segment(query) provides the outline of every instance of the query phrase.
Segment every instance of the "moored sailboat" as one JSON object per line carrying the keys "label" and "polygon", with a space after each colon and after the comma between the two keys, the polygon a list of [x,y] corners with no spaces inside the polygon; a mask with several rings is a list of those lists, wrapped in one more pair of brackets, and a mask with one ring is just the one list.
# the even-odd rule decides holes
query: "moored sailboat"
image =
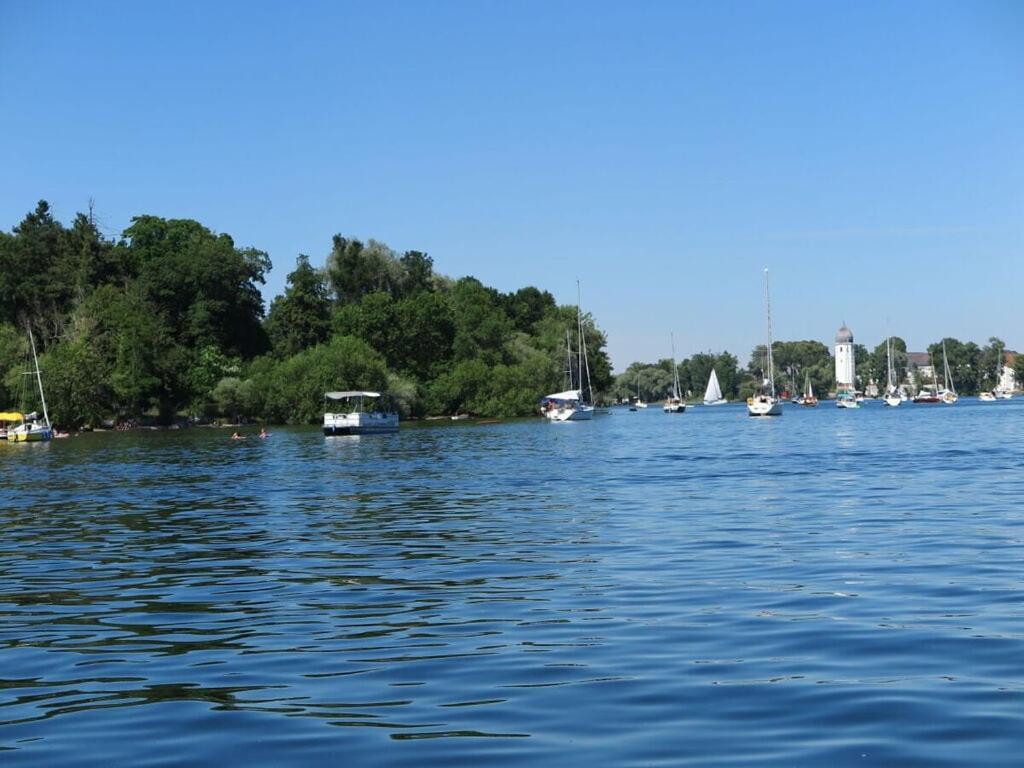
{"label": "moored sailboat", "polygon": [[886,406],[893,407],[898,407],[903,400],[895,384],[894,367],[892,357],[892,351],[891,336],[887,340],[887,386],[883,401]]}
{"label": "moored sailboat", "polygon": [[47,407],[33,334],[30,326],[28,332],[34,367],[33,371],[26,372],[26,375],[34,375],[37,385],[43,412],[42,421],[36,412],[25,414],[18,412],[9,412],[0,414],[0,419],[7,421],[20,421],[16,425],[6,430],[6,439],[10,442],[20,443],[50,441],[53,437],[53,429],[49,419]]}
{"label": "moored sailboat", "polygon": [[686,408],[681,396],[681,390],[675,354],[674,343],[674,336],[670,335],[672,350],[672,362],[673,378],[672,393],[666,400],[663,406],[664,413],[684,413]]}
{"label": "moored sailboat", "polygon": [[1000,388],[1000,383],[1002,371],[1002,350],[996,347],[996,364],[994,374],[994,385],[991,390],[979,392],[978,399],[983,402],[994,402],[1000,399],[1011,399],[1013,394],[1009,391]]}
{"label": "moored sailboat", "polygon": [[[567,379],[569,386],[567,390],[546,396],[542,402],[542,413],[549,421],[556,422],[585,421],[593,418],[595,411],[592,401],[593,395],[591,384],[580,302],[579,283],[577,280],[578,297],[577,314],[577,327],[578,337],[577,358],[574,378],[572,350],[569,331],[566,332],[567,354]],[[584,388],[584,377],[587,384]]]}
{"label": "moored sailboat", "polygon": [[939,395],[943,404],[953,404],[957,402],[958,398],[952,376],[947,357],[945,339],[942,343],[943,352],[944,374],[944,388],[940,390]]}
{"label": "moored sailboat", "polygon": [[644,409],[648,408],[648,404],[642,399],[640,385],[640,373],[638,369],[637,376],[637,395],[632,407],[631,410]]}
{"label": "moored sailboat", "polygon": [[933,360],[929,357],[930,366],[932,370],[933,385],[924,385],[919,388],[917,394],[913,397],[912,402],[916,404],[937,404],[941,402]]}
{"label": "moored sailboat", "polygon": [[762,382],[761,391],[748,399],[747,404],[748,415],[756,417],[775,416],[782,416],[782,402],[777,398],[775,390],[772,343],[772,330],[768,273],[767,267],[764,271],[765,302],[767,326],[766,366],[766,375]]}

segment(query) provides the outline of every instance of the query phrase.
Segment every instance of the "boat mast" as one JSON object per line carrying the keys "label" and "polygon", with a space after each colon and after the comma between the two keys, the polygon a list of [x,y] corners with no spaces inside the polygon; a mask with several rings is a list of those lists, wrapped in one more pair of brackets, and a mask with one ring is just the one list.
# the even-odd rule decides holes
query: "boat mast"
{"label": "boat mast", "polygon": [[956,395],[956,393],[947,357],[945,340],[943,339],[942,345],[943,349],[944,367],[944,385],[946,389]]}
{"label": "boat mast", "polygon": [[567,362],[566,373],[566,379],[567,383],[565,387],[566,390],[573,390],[572,359],[571,348],[570,331],[566,327]]}
{"label": "boat mast", "polygon": [[590,379],[589,366],[586,350],[582,316],[580,283],[577,279],[577,294],[578,302],[577,306],[579,342],[579,352],[581,360],[579,375],[580,375],[580,385],[581,399],[583,392],[583,375],[585,370],[586,376],[586,388],[589,395],[588,400],[583,400],[593,405],[593,393]]}
{"label": "boat mast", "polygon": [[670,335],[672,354],[673,378],[673,392],[675,399],[681,399],[679,380],[674,345],[674,334],[670,331]]}
{"label": "boat mast", "polygon": [[30,326],[28,328],[35,370],[43,411],[44,418],[47,428],[51,427],[41,380],[41,372],[40,372],[34,339]]}
{"label": "boat mast", "polygon": [[887,389],[888,393],[891,393],[893,389],[893,371],[891,345],[891,337],[887,337]]}
{"label": "boat mast", "polygon": [[767,321],[767,346],[766,355],[767,361],[769,390],[771,398],[775,399],[775,388],[773,366],[772,337],[772,325],[770,304],[768,268],[764,268],[765,301]]}

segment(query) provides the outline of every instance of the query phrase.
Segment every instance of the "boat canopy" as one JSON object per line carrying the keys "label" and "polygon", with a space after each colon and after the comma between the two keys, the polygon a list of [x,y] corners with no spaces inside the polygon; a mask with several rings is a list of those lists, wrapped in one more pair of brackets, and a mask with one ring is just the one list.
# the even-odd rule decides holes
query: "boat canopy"
{"label": "boat canopy", "polygon": [[339,392],[329,392],[325,393],[325,398],[332,400],[340,400],[355,397],[369,397],[373,398],[380,397],[382,393],[367,391],[343,391]]}
{"label": "boat canopy", "polygon": [[582,395],[580,390],[570,390],[548,395],[543,400],[552,401],[577,401],[582,399]]}
{"label": "boat canopy", "polygon": [[24,420],[24,415],[19,412],[9,411],[7,412],[0,412],[0,421],[20,421]]}

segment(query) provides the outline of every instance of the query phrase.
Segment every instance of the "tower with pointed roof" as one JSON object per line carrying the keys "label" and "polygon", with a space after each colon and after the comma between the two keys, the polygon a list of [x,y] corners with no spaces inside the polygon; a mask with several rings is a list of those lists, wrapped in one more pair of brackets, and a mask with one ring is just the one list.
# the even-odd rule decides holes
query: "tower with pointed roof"
{"label": "tower with pointed roof", "polygon": [[855,363],[853,343],[854,339],[852,331],[848,328],[844,322],[835,335],[835,372],[837,392],[850,391],[855,390]]}

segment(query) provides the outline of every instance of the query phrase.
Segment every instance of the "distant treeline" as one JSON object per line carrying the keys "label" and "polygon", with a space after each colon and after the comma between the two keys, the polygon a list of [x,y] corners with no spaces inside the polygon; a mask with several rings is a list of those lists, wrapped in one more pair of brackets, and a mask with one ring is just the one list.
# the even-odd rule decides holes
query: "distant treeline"
{"label": "distant treeline", "polygon": [[[272,264],[265,251],[237,247],[229,235],[215,233],[194,220],[138,216],[115,242],[104,238],[89,215],[78,214],[69,227],[54,219],[44,201],[9,233],[0,232],[0,408],[37,407],[35,392],[24,372],[28,355],[27,325],[34,330],[51,418],[67,428],[151,415],[167,423],[183,416],[309,423],[321,417],[325,390],[378,389],[394,393],[406,415],[472,413],[491,417],[534,413],[540,396],[563,388],[566,328],[576,328],[576,307],[558,306],[550,293],[531,286],[504,294],[469,277],[454,280],[435,273],[431,256],[415,250],[399,254],[373,239],[364,243],[335,234],[324,268],[315,268],[307,256],[299,256],[283,294],[274,299],[266,313],[259,288]],[[594,390],[607,390],[613,383],[603,335],[589,315],[584,320]]]}
{"label": "distant treeline", "polygon": [[[931,355],[940,387],[943,382],[943,342],[956,389],[962,394],[971,395],[996,387],[997,360],[1007,362],[1005,342],[993,336],[985,346],[948,337],[929,345],[927,352]],[[762,379],[765,363],[765,345],[759,345],[752,351],[746,369],[740,369],[737,358],[727,352],[719,354],[700,353],[682,361],[678,366],[682,390],[693,397],[702,396],[713,366],[716,370],[724,396],[730,399],[745,399],[751,395]],[[834,359],[827,345],[817,341],[775,341],[772,346],[777,391],[802,391],[808,376],[816,393],[823,395],[836,390]],[[654,363],[633,362],[614,382],[612,393],[620,399],[636,396],[638,373],[642,396],[652,400],[664,398],[672,389],[672,363],[668,358]],[[887,352],[884,340],[872,350],[858,344],[854,346],[857,383],[862,389],[874,380],[883,389],[887,380]],[[909,383],[914,388],[931,383],[931,378],[922,379],[920,369],[909,364],[905,340],[893,336],[893,360],[898,384]],[[1017,381],[1024,381],[1024,355],[1017,355],[1014,363]]]}

